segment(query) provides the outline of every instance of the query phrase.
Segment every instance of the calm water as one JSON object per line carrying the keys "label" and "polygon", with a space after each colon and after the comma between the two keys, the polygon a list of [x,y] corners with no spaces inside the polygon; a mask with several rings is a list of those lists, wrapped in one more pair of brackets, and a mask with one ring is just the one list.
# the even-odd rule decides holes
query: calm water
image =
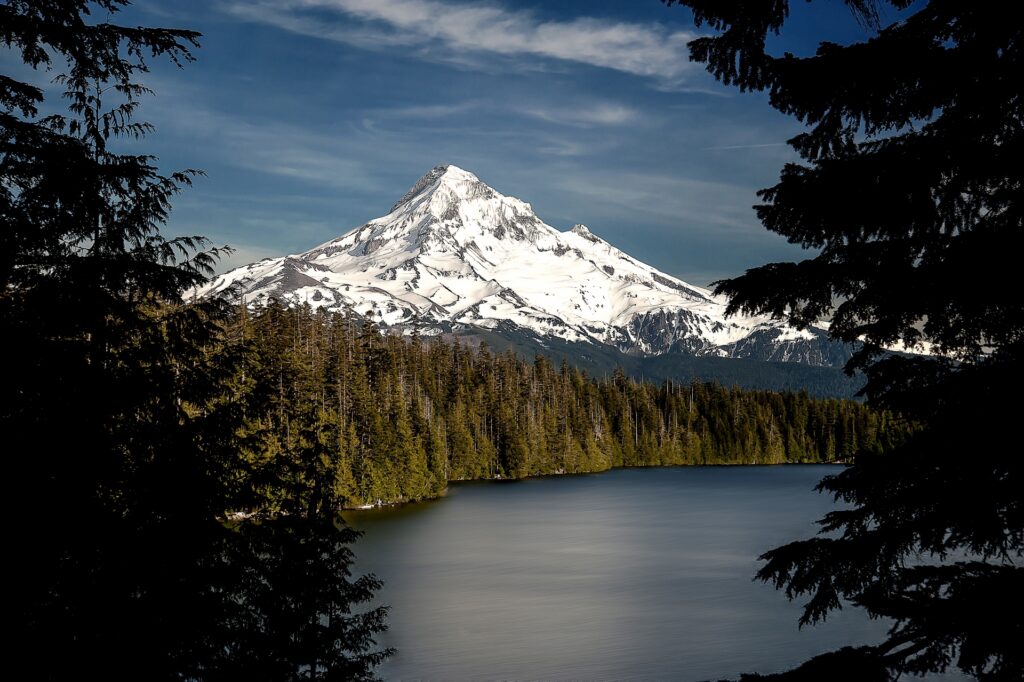
{"label": "calm water", "polygon": [[356,546],[358,572],[372,571],[387,581],[380,600],[391,605],[390,631],[382,640],[400,652],[379,670],[386,679],[697,680],[784,669],[841,644],[874,642],[885,626],[849,608],[818,627],[797,630],[799,607],[771,587],[751,581],[760,553],[778,544],[810,535],[815,520],[832,507],[830,499],[811,490],[823,475],[839,470],[828,465],[617,470],[602,474],[514,482],[455,484],[445,500],[395,509],[352,513],[349,522],[367,532]]}

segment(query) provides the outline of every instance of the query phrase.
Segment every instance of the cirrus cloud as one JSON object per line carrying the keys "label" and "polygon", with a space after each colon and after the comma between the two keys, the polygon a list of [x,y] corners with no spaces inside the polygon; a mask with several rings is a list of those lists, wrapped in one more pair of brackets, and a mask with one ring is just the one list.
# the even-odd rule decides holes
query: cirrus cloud
{"label": "cirrus cloud", "polygon": [[456,54],[489,54],[507,57],[528,57],[572,62],[611,69],[634,75],[658,79],[662,84],[680,85],[698,71],[689,61],[687,44],[696,34],[657,23],[637,23],[585,17],[568,20],[544,20],[531,11],[513,10],[494,4],[460,4],[433,0],[251,0],[231,2],[224,7],[235,16],[297,33],[372,49],[398,45],[417,46],[427,51],[438,48]]}

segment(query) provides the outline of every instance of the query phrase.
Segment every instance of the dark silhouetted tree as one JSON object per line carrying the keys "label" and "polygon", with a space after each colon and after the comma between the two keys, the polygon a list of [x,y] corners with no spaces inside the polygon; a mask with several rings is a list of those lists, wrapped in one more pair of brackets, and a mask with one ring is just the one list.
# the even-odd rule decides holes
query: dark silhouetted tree
{"label": "dark silhouetted tree", "polygon": [[[847,601],[893,623],[887,638],[878,645],[826,655],[790,675],[802,679],[845,679],[855,658],[865,679],[957,669],[985,680],[1024,680],[1024,566],[1024,492],[1016,424],[1024,325],[1017,261],[1024,245],[1024,188],[1020,160],[1024,147],[1023,26],[1012,3],[891,0],[846,0],[854,18],[867,27],[870,38],[847,46],[823,42],[811,57],[767,53],[766,38],[783,30],[789,2],[682,0],[698,23],[717,32],[691,42],[691,56],[725,84],[767,93],[772,106],[806,124],[808,130],[789,141],[803,161],[785,165],[778,184],[759,193],[758,216],[767,228],[814,252],[805,261],[764,265],[718,285],[718,292],[730,295],[732,311],[769,313],[803,326],[828,317],[832,338],[862,345],[847,367],[867,373],[865,393],[871,403],[901,411],[926,427],[884,457],[861,450],[852,466],[818,486],[849,506],[824,517],[820,536],[768,551],[758,577],[783,589],[792,598],[809,596],[801,623],[815,623]],[[900,343],[928,354],[896,355],[885,351]]]}
{"label": "dark silhouetted tree", "polygon": [[[272,507],[257,482],[274,463],[246,459],[240,432],[255,396],[242,393],[246,344],[223,338],[224,303],[180,304],[181,292],[206,280],[217,255],[200,237],[168,239],[161,235],[173,195],[190,183],[195,171],[161,175],[153,157],[118,152],[119,140],[143,138],[150,127],[133,119],[141,97],[149,92],[138,80],[152,58],[188,63],[199,36],[193,31],[120,26],[110,22],[127,0],[7,0],[0,5],[0,39],[9,55],[39,73],[54,71],[68,108],[63,115],[40,115],[46,92],[7,74],[0,77],[0,331],[9,355],[0,391],[0,432],[4,437],[6,612],[10,625],[8,675],[14,679],[239,679],[257,657],[237,647],[240,621],[247,637],[288,637],[294,648],[276,647],[272,678],[366,679],[385,652],[372,653],[372,635],[384,628],[382,609],[355,617],[349,607],[366,601],[377,584],[373,577],[349,581],[351,531],[333,527],[340,501],[333,499],[300,516],[229,524],[228,513],[245,507],[262,513]],[[290,449],[300,468],[314,468],[323,428]],[[289,498],[294,506],[316,496],[297,487]],[[255,579],[240,584],[239,564]]]}

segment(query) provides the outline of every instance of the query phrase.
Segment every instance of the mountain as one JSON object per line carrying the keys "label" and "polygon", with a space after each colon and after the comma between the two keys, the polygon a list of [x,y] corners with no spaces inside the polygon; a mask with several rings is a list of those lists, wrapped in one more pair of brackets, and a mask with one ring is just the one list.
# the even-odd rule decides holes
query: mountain
{"label": "mountain", "polygon": [[513,339],[531,338],[542,348],[552,342],[640,357],[670,356],[740,358],[828,367],[840,366],[849,356],[848,349],[827,339],[824,329],[798,330],[765,317],[725,317],[726,302],[705,289],[685,282],[638,261],[578,224],[564,233],[544,223],[524,201],[502,195],[469,172],[448,164],[431,169],[384,215],[304,253],[263,260],[222,274],[191,295],[240,294],[248,304],[271,298],[364,315],[392,329],[430,334],[451,333]]}

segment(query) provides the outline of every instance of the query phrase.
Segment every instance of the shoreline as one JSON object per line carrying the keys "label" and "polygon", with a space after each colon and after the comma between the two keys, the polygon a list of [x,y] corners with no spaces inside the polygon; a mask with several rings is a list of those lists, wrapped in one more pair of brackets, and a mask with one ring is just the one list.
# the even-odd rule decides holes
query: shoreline
{"label": "shoreline", "polygon": [[697,464],[668,464],[619,466],[601,470],[574,472],[555,472],[515,478],[499,476],[488,478],[458,479],[449,480],[443,492],[439,496],[412,500],[386,501],[379,500],[374,504],[341,507],[341,512],[372,512],[378,510],[396,509],[405,506],[430,502],[442,499],[447,496],[449,488],[452,484],[479,484],[512,483],[541,479],[604,474],[613,471],[626,470],[704,468],[749,467],[821,466],[826,465],[837,466],[847,466],[851,463],[846,460],[834,460],[814,462],[745,463],[739,462]]}

